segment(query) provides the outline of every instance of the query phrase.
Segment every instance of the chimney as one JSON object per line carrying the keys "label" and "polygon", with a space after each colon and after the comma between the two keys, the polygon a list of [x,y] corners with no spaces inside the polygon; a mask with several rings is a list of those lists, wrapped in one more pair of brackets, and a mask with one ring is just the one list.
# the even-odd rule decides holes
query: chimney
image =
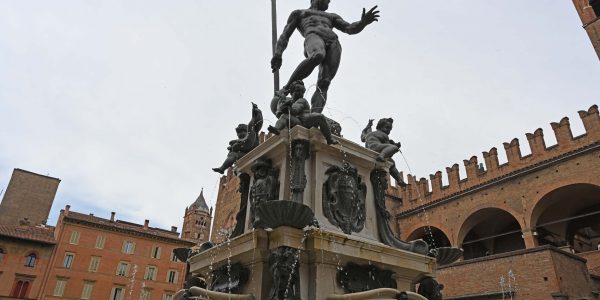
{"label": "chimney", "polygon": [[177,232],[177,228],[178,230],[177,226],[171,226],[171,232]]}
{"label": "chimney", "polygon": [[147,230],[148,230],[149,226],[149,221],[147,218],[144,223],[144,229]]}
{"label": "chimney", "polygon": [[66,216],[68,216],[70,209],[70,205],[66,205],[65,207],[64,214]]}
{"label": "chimney", "polygon": [[113,222],[115,221],[115,215],[116,213],[115,212],[111,212],[111,216],[110,221]]}

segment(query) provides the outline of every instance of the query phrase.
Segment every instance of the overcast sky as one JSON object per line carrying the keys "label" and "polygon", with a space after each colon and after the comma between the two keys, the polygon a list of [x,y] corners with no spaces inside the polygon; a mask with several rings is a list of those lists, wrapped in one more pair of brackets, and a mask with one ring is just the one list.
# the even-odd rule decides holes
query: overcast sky
{"label": "overcast sky", "polygon": [[[153,227],[181,226],[184,207],[192,203],[203,188],[209,205],[214,205],[219,175],[210,170],[225,159],[227,142],[235,137],[235,125],[249,121],[252,100],[264,110],[265,127],[275,120],[268,107],[272,94],[270,0],[90,1],[0,1],[0,188],[5,188],[14,167],[62,179],[48,223],[55,224],[60,209],[70,203],[73,210],[107,217],[115,210],[118,218],[140,223],[149,218]],[[481,152],[497,146],[502,164],[506,160],[502,143],[519,137],[523,154],[531,153],[524,134],[543,127],[548,147],[556,142],[549,124],[569,116],[575,136],[584,132],[577,112],[600,102],[599,90],[600,64],[571,1],[475,0],[433,1],[363,0],[333,0],[329,9],[349,21],[358,21],[362,8],[379,4],[382,18],[357,35],[338,34],[344,51],[338,74],[332,82],[325,114],[342,123],[344,137],[359,143],[360,132],[369,118],[393,117],[396,125],[390,136],[402,142],[404,153],[413,173],[421,178],[459,162],[464,175],[462,160],[476,154],[483,163]],[[286,80],[302,58],[302,37],[295,32],[283,57],[282,80]],[[278,3],[279,33],[293,9],[309,7],[309,0],[285,0]],[[308,87],[316,82],[314,75],[305,81]],[[399,168],[409,174],[407,164],[399,163]]]}

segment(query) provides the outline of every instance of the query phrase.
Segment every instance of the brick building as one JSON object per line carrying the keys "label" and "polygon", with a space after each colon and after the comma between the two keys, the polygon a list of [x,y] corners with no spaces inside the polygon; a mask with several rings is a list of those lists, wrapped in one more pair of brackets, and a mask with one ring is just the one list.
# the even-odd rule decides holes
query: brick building
{"label": "brick building", "polygon": [[172,227],[170,231],[149,226],[148,219],[141,225],[115,219],[115,213],[112,213],[110,219],[73,212],[68,205],[61,212],[55,230],[56,246],[50,263],[51,267],[47,273],[44,282],[42,299],[171,299],[174,293],[181,288],[185,273],[185,264],[177,261],[171,252],[175,248],[192,246],[196,243],[180,239],[176,227]]}
{"label": "brick building", "polygon": [[556,145],[547,146],[542,129],[526,134],[531,154],[523,156],[518,138],[503,144],[508,161],[499,165],[497,148],[484,152],[485,167],[479,164],[476,156],[463,161],[467,176],[460,179],[458,163],[445,169],[449,185],[442,185],[442,172],[438,171],[427,179],[408,175],[409,186],[405,188],[389,187],[389,193],[403,199],[403,203],[395,211],[401,238],[408,240],[422,238],[433,246],[451,246],[464,248],[464,260],[438,269],[438,280],[446,286],[444,294],[447,299],[501,299],[512,293],[526,299],[591,299],[598,296],[600,289],[600,120],[596,104],[587,110],[578,112],[586,132],[573,138],[568,117],[551,124],[557,141]]}
{"label": "brick building", "polygon": [[185,263],[178,262],[172,254],[173,248],[194,246],[196,242],[180,238],[176,227],[166,230],[149,226],[148,220],[142,225],[115,219],[115,212],[107,219],[71,211],[69,205],[61,212],[55,228],[45,225],[60,180],[15,168],[0,208],[0,215],[4,223],[0,223],[0,299],[111,299],[115,300],[144,299],[171,299],[172,295],[182,287],[185,274]]}
{"label": "brick building", "polygon": [[56,243],[54,239],[53,228],[40,226],[36,227],[24,224],[19,226],[11,225],[0,225],[0,299],[36,299],[42,286],[44,274],[46,272],[54,247]]}
{"label": "brick building", "polygon": [[46,224],[47,219],[59,185],[60,179],[42,175],[20,169],[14,169],[6,191],[0,204],[0,224],[9,225],[20,225],[21,221],[25,221],[32,225]]}
{"label": "brick building", "polygon": [[56,242],[54,238],[54,228],[45,225],[60,181],[59,179],[34,173],[19,169],[14,169],[0,206],[0,299],[36,299],[43,283],[43,276],[47,269]]}
{"label": "brick building", "polygon": [[586,31],[599,58],[600,58],[600,0],[573,0],[576,9],[582,21],[583,27]]}

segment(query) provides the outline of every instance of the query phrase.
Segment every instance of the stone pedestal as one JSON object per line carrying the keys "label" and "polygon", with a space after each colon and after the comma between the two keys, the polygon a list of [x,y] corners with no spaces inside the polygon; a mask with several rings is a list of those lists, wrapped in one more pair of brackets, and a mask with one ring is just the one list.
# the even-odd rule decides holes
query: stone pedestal
{"label": "stone pedestal", "polygon": [[[296,126],[289,131],[282,131],[280,135],[269,138],[245,156],[237,161],[235,171],[246,183],[242,182],[242,206],[244,210],[238,216],[237,236],[230,241],[203,252],[189,259],[191,272],[196,275],[209,278],[211,271],[228,264],[241,263],[250,271],[249,282],[244,285],[240,293],[253,294],[256,299],[268,299],[274,280],[270,268],[269,257],[281,247],[289,247],[297,256],[300,299],[325,299],[331,295],[346,294],[340,275],[350,263],[364,268],[383,271],[388,274],[386,282],[401,291],[415,291],[415,282],[426,276],[432,276],[435,270],[435,259],[424,255],[391,247],[389,241],[383,241],[380,235],[383,227],[377,221],[381,197],[381,186],[377,189],[370,179],[373,173],[387,171],[390,166],[389,162],[375,161],[376,153],[341,137],[338,145],[329,146],[319,131]],[[255,187],[256,160],[269,160],[279,182],[274,201],[284,199],[300,202],[312,210],[320,228],[312,227],[301,229],[286,227],[253,229],[252,195],[264,190]],[[277,187],[272,180],[267,182],[267,187]],[[336,176],[338,180],[330,184],[324,184]],[[338,208],[339,202],[352,203]],[[377,286],[369,288],[387,288],[390,286]],[[346,291],[350,283],[346,282]]]}

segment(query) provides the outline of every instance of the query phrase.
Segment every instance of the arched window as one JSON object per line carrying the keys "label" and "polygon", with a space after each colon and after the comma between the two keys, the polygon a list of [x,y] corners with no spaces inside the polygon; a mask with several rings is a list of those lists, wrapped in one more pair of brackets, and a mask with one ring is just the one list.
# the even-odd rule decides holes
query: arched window
{"label": "arched window", "polygon": [[33,267],[35,266],[36,258],[37,258],[36,254],[32,253],[26,257],[25,266],[28,267]]}

